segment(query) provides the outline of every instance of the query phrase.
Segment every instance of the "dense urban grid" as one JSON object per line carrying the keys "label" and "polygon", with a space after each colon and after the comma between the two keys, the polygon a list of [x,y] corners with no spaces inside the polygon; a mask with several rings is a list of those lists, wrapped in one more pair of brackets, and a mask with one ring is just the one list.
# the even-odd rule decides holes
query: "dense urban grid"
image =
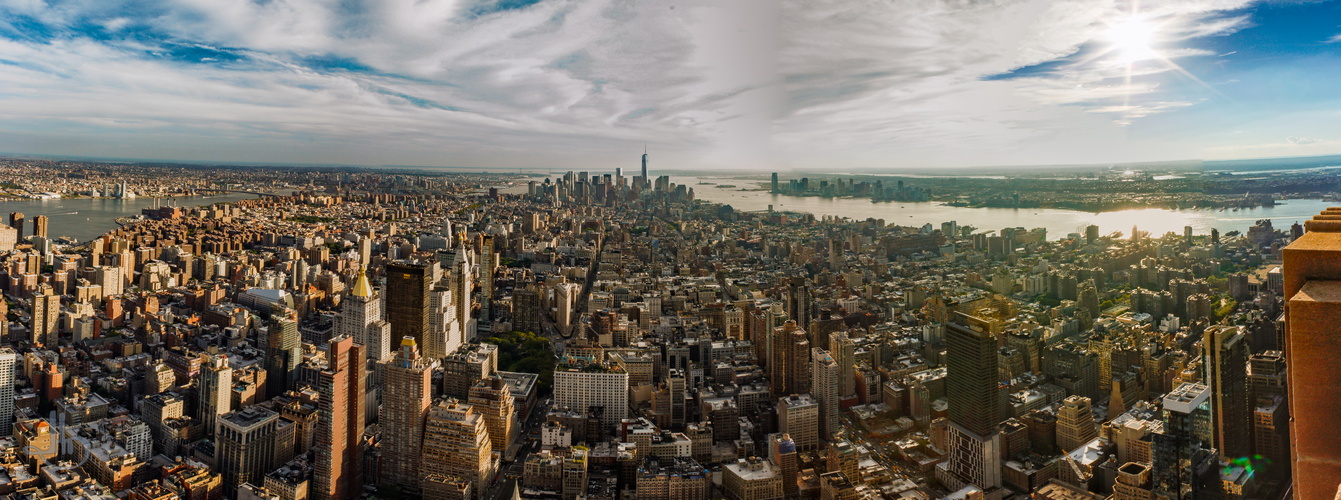
{"label": "dense urban grid", "polygon": [[[1093,225],[1083,234],[1049,235],[1040,228],[972,228],[973,220],[917,227],[780,212],[745,212],[695,199],[692,187],[648,176],[646,154],[639,174],[574,172],[540,180],[501,175],[290,169],[224,169],[86,164],[78,169],[15,161],[3,173],[28,172],[7,187],[14,196],[84,190],[86,195],[244,191],[275,193],[233,203],[158,207],[91,242],[56,241],[44,217],[0,224],[5,347],[0,348],[0,497],[11,499],[340,499],[361,498],[618,500],[915,499],[1228,499],[1331,498],[1341,471],[1336,421],[1341,389],[1327,369],[1341,352],[1332,341],[1341,296],[1340,210],[1282,231],[1264,219],[1243,234],[1102,235]],[[929,194],[884,185],[876,197],[917,200]],[[1286,370],[1294,354],[1309,363]]]}

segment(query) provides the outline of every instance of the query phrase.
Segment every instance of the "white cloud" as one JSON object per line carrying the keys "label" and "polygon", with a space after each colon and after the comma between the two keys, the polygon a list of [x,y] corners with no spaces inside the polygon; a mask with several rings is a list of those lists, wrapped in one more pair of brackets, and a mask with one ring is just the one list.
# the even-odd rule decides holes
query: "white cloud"
{"label": "white cloud", "polygon": [[[779,154],[800,169],[828,158],[844,158],[856,166],[869,168],[1091,161],[1098,157],[1115,161],[1145,159],[1142,155],[1189,157],[1195,152],[1164,144],[1141,152],[1129,146],[1127,126],[1151,115],[1194,105],[1202,99],[1165,95],[1161,83],[1179,75],[1170,65],[1146,60],[1130,68],[1106,52],[1108,27],[1128,16],[1126,2],[1029,0],[982,2],[907,0],[862,2],[796,0],[784,8],[782,64],[789,106],[775,126]],[[1186,45],[1189,40],[1235,32],[1250,24],[1246,17],[1222,15],[1250,3],[1243,0],[1197,0],[1146,3],[1142,15],[1156,28],[1152,49],[1172,62],[1217,53]],[[1048,65],[1008,78],[991,77],[1040,64]]]}
{"label": "white cloud", "polygon": [[[158,2],[78,2],[52,7],[39,0],[0,0],[0,13],[23,14],[61,33],[47,40],[0,38],[0,60],[19,62],[0,69],[0,138],[26,152],[227,160],[577,168],[632,165],[643,142],[651,143],[655,165],[676,168],[875,167],[1151,159],[1137,156],[1186,156],[1190,150],[1161,143],[1134,148],[1130,131],[1148,117],[1201,103],[1200,96],[1171,95],[1165,83],[1179,77],[1166,65],[1145,61],[1131,70],[1102,53],[1109,24],[1125,15],[1125,2],[1105,0],[879,0],[852,2],[835,0],[639,2],[628,0],[543,0],[523,8],[499,10],[496,0],[269,1],[165,0]],[[1228,14],[1248,0],[1148,1],[1145,15],[1159,25],[1155,49],[1173,61],[1217,55],[1192,45],[1197,39],[1234,33],[1252,24],[1248,16]],[[102,26],[112,43],[77,35],[85,25]],[[1013,78],[989,78],[1042,64]]]}

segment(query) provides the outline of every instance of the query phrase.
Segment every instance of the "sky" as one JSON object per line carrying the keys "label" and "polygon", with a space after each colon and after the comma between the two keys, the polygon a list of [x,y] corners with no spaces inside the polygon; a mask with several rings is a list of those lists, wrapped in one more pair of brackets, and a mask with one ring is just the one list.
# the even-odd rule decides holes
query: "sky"
{"label": "sky", "polygon": [[858,0],[438,0],[0,0],[0,153],[226,162],[441,166],[489,169],[635,169],[645,147],[653,170],[848,171],[1278,157],[1341,153],[1341,2],[1293,0]]}

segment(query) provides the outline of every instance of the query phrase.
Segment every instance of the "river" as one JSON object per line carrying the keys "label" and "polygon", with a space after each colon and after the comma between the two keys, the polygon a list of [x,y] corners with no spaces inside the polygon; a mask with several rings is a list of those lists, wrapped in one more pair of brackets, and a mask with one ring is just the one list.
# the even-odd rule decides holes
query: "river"
{"label": "river", "polygon": [[142,209],[165,205],[188,207],[257,198],[256,194],[230,193],[223,195],[200,196],[159,199],[147,198],[125,199],[99,198],[81,198],[41,200],[27,200],[0,202],[0,218],[4,218],[3,223],[8,223],[8,213],[21,212],[25,218],[24,235],[31,235],[33,231],[33,219],[38,215],[46,215],[48,219],[48,235],[53,238],[68,236],[81,242],[86,242],[117,228],[116,217],[139,215]]}
{"label": "river", "polygon": [[[869,218],[884,219],[887,225],[918,226],[929,223],[937,227],[941,222],[952,221],[982,230],[998,230],[1009,227],[1046,228],[1049,240],[1063,238],[1072,233],[1084,234],[1086,225],[1098,225],[1101,236],[1119,231],[1129,236],[1133,226],[1156,237],[1171,232],[1182,235],[1185,226],[1192,226],[1194,234],[1203,235],[1217,228],[1222,234],[1235,230],[1244,232],[1259,219],[1270,219],[1277,229],[1288,229],[1292,223],[1305,221],[1328,207],[1339,203],[1320,200],[1283,200],[1273,207],[1234,210],[1204,209],[1169,210],[1165,209],[1139,209],[1097,213],[1058,209],[973,208],[945,206],[937,202],[890,202],[872,203],[869,199],[847,198],[798,197],[772,194],[767,191],[739,191],[760,187],[757,180],[671,176],[671,181],[694,188],[696,199],[725,204],[742,211],[765,211],[772,205],[775,210],[812,213],[817,216],[828,215],[863,220]],[[736,188],[718,188],[717,185],[734,185]]]}

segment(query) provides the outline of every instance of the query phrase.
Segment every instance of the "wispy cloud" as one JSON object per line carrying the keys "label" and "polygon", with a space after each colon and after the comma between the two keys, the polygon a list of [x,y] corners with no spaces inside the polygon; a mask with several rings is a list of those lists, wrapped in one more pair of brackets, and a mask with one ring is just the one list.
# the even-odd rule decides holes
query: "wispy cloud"
{"label": "wispy cloud", "polygon": [[1128,65],[1112,57],[1111,27],[1130,14],[1126,0],[885,0],[858,3],[836,0],[633,2],[626,0],[398,0],[222,2],[215,0],[0,1],[0,146],[12,151],[196,159],[491,166],[611,167],[633,159],[641,143],[651,143],[657,167],[821,168],[839,162],[854,167],[980,164],[998,162],[1078,162],[1083,158],[1148,159],[1134,155],[1195,155],[1191,146],[1132,147],[1134,130],[1147,121],[1221,100],[1215,89],[1195,85],[1172,65],[1236,53],[1207,43],[1253,27],[1248,0],[1174,0],[1145,3],[1144,18],[1157,27],[1151,45],[1164,59]]}

